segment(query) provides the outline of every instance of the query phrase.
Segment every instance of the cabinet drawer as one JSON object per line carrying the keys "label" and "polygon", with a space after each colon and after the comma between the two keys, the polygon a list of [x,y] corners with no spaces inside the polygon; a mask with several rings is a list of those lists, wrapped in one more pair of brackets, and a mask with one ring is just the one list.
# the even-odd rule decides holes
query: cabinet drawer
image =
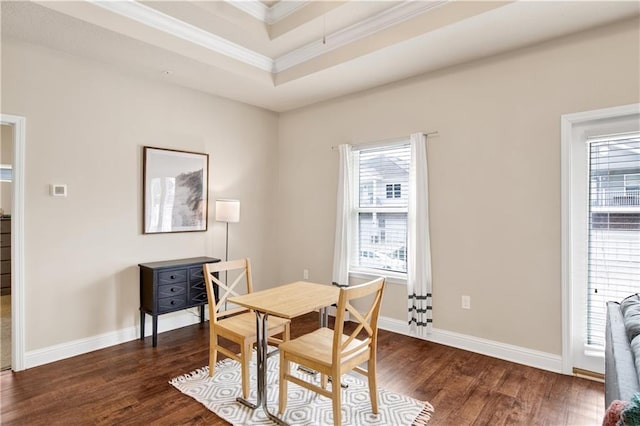
{"label": "cabinet drawer", "polygon": [[0,261],[0,273],[3,274],[10,274],[11,272],[11,260],[5,260],[7,261],[2,260],[4,261]]}
{"label": "cabinet drawer", "polygon": [[189,294],[190,304],[195,304],[206,303],[208,298],[206,292],[203,267],[199,266],[200,267],[193,267],[189,268]]}
{"label": "cabinet drawer", "polygon": [[11,288],[11,275],[9,274],[4,274],[0,276],[0,287],[4,289],[5,288]]}
{"label": "cabinet drawer", "polygon": [[186,282],[187,278],[187,269],[176,269],[174,270],[164,271],[158,273],[158,285],[170,284],[182,282]]}
{"label": "cabinet drawer", "polygon": [[190,290],[190,303],[193,304],[197,304],[206,303],[208,302],[208,298],[205,287],[203,282],[201,288],[192,286]]}
{"label": "cabinet drawer", "polygon": [[158,298],[174,297],[182,295],[186,293],[186,287],[185,283],[178,283],[176,284],[160,285],[158,288]]}
{"label": "cabinet drawer", "polygon": [[186,306],[186,294],[182,294],[184,295],[174,297],[164,298],[158,299],[158,305],[159,313],[161,313],[172,310],[182,308]]}
{"label": "cabinet drawer", "polygon": [[0,260],[10,260],[11,258],[11,247],[4,247],[0,248]]}
{"label": "cabinet drawer", "polygon": [[10,247],[11,245],[11,234],[9,233],[0,233],[0,246],[3,247]]}
{"label": "cabinet drawer", "polygon": [[10,233],[11,231],[11,221],[9,220],[1,220],[0,223],[0,232],[3,233]]}
{"label": "cabinet drawer", "polygon": [[193,283],[193,282],[197,282],[200,281],[204,282],[204,273],[203,268],[204,267],[201,266],[197,267],[193,267],[189,268],[189,281]]}

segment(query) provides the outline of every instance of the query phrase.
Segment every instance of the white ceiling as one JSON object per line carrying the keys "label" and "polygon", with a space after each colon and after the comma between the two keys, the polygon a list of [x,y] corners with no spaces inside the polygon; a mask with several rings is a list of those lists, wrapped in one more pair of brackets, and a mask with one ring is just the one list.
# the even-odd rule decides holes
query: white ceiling
{"label": "white ceiling", "polygon": [[469,1],[266,1],[251,0],[233,1],[62,1],[14,2],[2,0],[2,36],[39,44],[98,61],[108,66],[248,103],[275,111],[285,111],[456,64],[514,49],[619,20],[640,16],[640,1],[527,1],[507,2]]}

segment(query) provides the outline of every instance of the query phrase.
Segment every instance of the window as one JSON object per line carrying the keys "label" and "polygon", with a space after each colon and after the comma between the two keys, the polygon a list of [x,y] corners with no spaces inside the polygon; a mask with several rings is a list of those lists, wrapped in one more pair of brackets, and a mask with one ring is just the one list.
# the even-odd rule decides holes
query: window
{"label": "window", "polygon": [[399,184],[387,184],[386,187],[386,197],[387,199],[394,198],[401,198],[401,188],[402,184],[397,183]]}
{"label": "window", "polygon": [[12,180],[12,166],[10,165],[6,165],[2,164],[1,166],[0,164],[0,182],[11,182]]}
{"label": "window", "polygon": [[586,344],[594,348],[604,348],[605,336],[606,302],[610,300],[619,301],[625,297],[638,291],[640,280],[640,189],[637,184],[640,173],[640,135],[627,135],[625,136],[608,136],[588,139],[589,206],[588,242],[587,249],[587,319]]}
{"label": "window", "polygon": [[355,175],[353,192],[357,198],[354,204],[355,238],[354,257],[351,262],[355,269],[372,269],[390,271],[404,274],[407,270],[406,250],[407,242],[408,194],[410,157],[410,146],[407,140],[405,143],[366,149],[354,150]]}
{"label": "window", "polygon": [[606,301],[619,300],[640,290],[640,200],[635,199],[636,175],[640,174],[640,104],[562,115],[562,164],[563,198],[562,202],[563,224],[562,240],[563,262],[563,341],[563,373],[572,374],[578,369],[604,374],[604,349],[606,314]]}

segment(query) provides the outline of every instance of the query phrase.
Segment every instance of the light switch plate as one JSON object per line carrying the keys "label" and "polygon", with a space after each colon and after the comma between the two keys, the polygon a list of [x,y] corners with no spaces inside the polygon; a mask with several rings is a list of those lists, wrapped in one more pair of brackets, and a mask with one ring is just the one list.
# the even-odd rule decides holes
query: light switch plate
{"label": "light switch plate", "polygon": [[65,184],[51,184],[50,187],[50,195],[56,197],[67,197],[67,185]]}

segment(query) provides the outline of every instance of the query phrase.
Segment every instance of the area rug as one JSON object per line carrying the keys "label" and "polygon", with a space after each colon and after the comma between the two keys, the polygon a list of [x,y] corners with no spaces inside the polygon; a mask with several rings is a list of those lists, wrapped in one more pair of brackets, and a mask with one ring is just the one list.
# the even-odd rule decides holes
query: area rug
{"label": "area rug", "polygon": [[[217,363],[213,378],[208,376],[208,367],[204,367],[187,374],[172,379],[169,383],[185,394],[195,399],[220,417],[234,425],[273,425],[261,408],[253,410],[235,401],[236,397],[241,395],[240,363],[230,359],[225,359]],[[342,378],[342,383],[349,386],[342,390],[342,425],[426,425],[434,412],[431,404],[379,388],[379,412],[376,416],[371,412],[371,408],[367,383],[354,375],[346,374]],[[332,405],[330,399],[319,395],[295,384],[289,383],[287,408],[281,418],[291,425],[333,425]],[[268,407],[273,414],[278,410],[278,355],[268,359],[267,368],[267,393]],[[250,401],[256,401],[255,352],[251,364]],[[308,380],[319,382],[319,377],[297,370],[297,366],[293,362],[291,371]]]}

